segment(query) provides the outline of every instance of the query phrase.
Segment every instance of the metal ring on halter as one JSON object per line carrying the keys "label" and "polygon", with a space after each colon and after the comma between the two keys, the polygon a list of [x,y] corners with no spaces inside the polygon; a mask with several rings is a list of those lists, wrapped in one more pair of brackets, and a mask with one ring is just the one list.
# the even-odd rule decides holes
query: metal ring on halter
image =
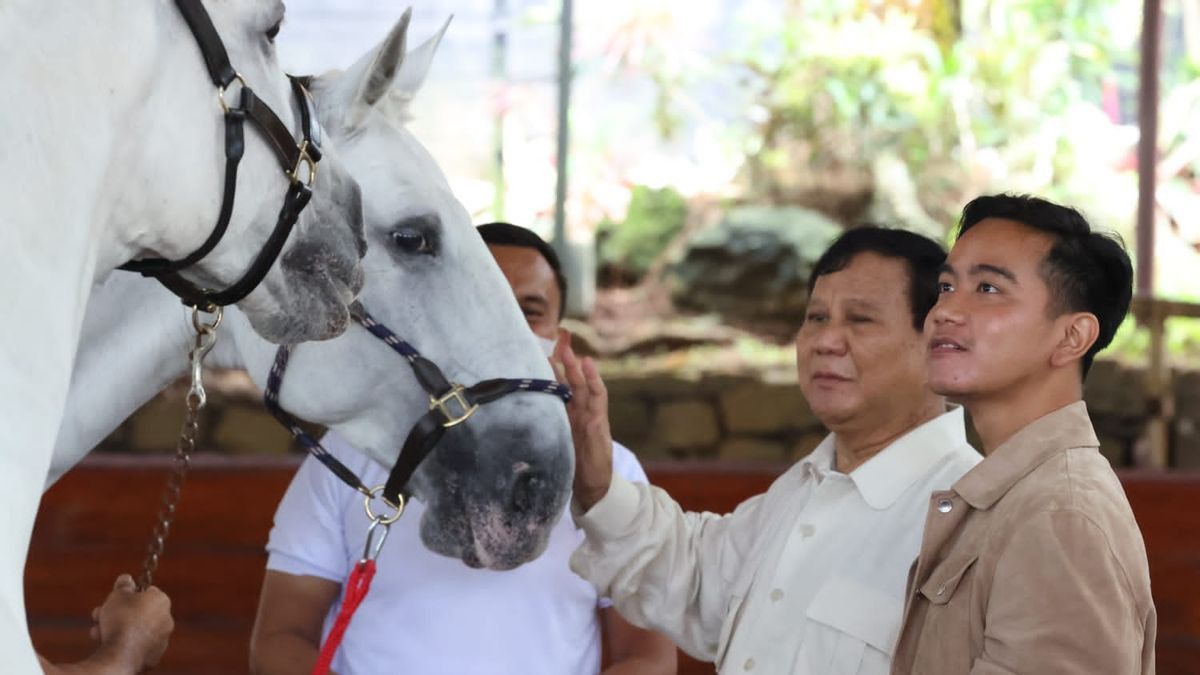
{"label": "metal ring on halter", "polygon": [[[223,86],[217,88],[219,102],[222,109],[225,114],[229,113],[231,109],[225,99],[226,88]],[[241,85],[243,88],[247,86],[245,81],[241,74],[235,72],[234,77]]]}
{"label": "metal ring on halter", "polygon": [[[214,305],[210,308],[193,307],[192,316],[192,324],[197,333],[210,333],[216,330],[223,320],[223,307]],[[204,322],[199,315],[203,312],[214,315],[211,322]]]}
{"label": "metal ring on halter", "polygon": [[194,347],[189,353],[189,360],[191,368],[191,386],[186,398],[189,406],[193,406],[197,409],[203,408],[206,404],[206,392],[203,386],[202,374],[203,360],[209,351],[214,347],[217,337],[216,331],[223,318],[223,308],[217,306],[210,311],[214,316],[211,322],[206,322],[200,318],[201,309],[193,306],[192,323],[196,333]]}
{"label": "metal ring on halter", "polygon": [[395,510],[393,514],[387,517],[375,514],[370,505],[376,496],[381,494],[384,489],[385,485],[379,485],[370,489],[364,499],[364,508],[369,519],[381,523],[385,525],[389,525],[397,521],[402,516],[406,505],[404,495],[399,495],[399,504],[394,504],[386,498],[380,496],[380,500],[387,506]]}

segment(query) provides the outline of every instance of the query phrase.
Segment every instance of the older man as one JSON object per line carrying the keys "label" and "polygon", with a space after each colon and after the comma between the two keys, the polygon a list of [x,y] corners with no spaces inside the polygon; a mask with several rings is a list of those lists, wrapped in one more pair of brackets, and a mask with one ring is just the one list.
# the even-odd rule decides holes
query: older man
{"label": "older man", "polygon": [[938,244],[912,233],[871,227],[851,230],[836,241],[814,266],[806,317],[796,339],[800,387],[812,410],[832,432],[813,452],[778,479],[767,492],[743,503],[730,515],[685,513],[661,490],[613,476],[605,390],[591,361],[580,361],[563,346],[558,351],[576,398],[569,407],[577,453],[574,512],[587,540],[572,558],[572,568],[614,601],[619,612],[634,624],[662,631],[694,657],[715,661],[722,673],[887,673],[902,614],[906,572],[919,547],[924,509],[930,492],[950,485],[980,460],[965,440],[963,414],[927,388],[927,350],[921,327],[935,299],[935,278],[945,254]]}
{"label": "older man", "polygon": [[935,493],[930,501],[921,551],[913,573],[905,622],[892,672],[925,675],[1026,673],[1143,675],[1153,674],[1156,622],[1145,549],[1135,518],[1118,480],[1102,455],[1082,398],[1083,381],[1096,354],[1110,343],[1131,302],[1131,261],[1118,241],[1093,231],[1078,211],[1032,197],[1000,195],[978,198],[964,208],[957,241],[939,278],[940,298],[929,316],[930,382],[934,391],[961,399],[975,422],[986,458],[945,492]]}

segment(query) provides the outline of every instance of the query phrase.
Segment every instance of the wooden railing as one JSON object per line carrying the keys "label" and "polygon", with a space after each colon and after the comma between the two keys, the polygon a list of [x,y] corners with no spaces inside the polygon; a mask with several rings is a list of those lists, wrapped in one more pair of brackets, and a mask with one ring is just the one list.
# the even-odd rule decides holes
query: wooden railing
{"label": "wooden railing", "polygon": [[[168,654],[157,672],[181,675],[247,672],[248,641],[265,562],[264,544],[276,505],[297,466],[298,458],[235,458],[198,456],[185,487],[180,513],[156,581],[171,595],[177,625]],[[119,572],[137,573],[170,463],[160,458],[95,456],[70,473],[45,495],[35,530],[26,575],[27,605],[35,643],[41,652],[63,662],[79,658],[90,652],[89,615]],[[1159,619],[1158,673],[1200,673],[1200,475],[1131,472],[1120,475],[1145,537]],[[652,481],[669,491],[687,509],[726,512],[751,495],[764,491],[784,467],[711,463],[653,463],[646,466]],[[713,673],[712,667],[683,657],[680,674]]]}

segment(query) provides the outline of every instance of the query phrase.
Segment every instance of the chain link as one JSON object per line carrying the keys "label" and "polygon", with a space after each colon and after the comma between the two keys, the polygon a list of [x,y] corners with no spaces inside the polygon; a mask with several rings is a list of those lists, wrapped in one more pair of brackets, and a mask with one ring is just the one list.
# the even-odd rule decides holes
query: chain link
{"label": "chain link", "polygon": [[152,586],[154,574],[157,568],[179,504],[183,483],[190,464],[190,456],[194,452],[199,431],[200,413],[206,403],[206,393],[203,386],[202,375],[203,359],[216,343],[216,329],[224,316],[219,306],[213,313],[213,319],[207,322],[202,319],[198,308],[193,308],[192,321],[196,334],[194,345],[188,354],[191,378],[190,388],[185,398],[186,412],[177,445],[173,470],[167,481],[155,526],[137,585],[140,591]]}

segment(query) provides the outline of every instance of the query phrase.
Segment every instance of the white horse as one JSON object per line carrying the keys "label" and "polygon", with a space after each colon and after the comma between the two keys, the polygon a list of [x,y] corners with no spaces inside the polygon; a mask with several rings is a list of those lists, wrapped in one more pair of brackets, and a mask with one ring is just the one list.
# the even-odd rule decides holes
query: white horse
{"label": "white horse", "polygon": [[[66,397],[85,307],[93,285],[127,260],[146,257],[183,258],[205,242],[218,219],[225,165],[225,124],[217,94],[197,43],[177,7],[164,1],[55,2],[51,0],[0,1],[0,129],[5,137],[0,147],[0,316],[5,322],[0,344],[0,492],[5,512],[0,537],[0,673],[37,672],[38,666],[27,634],[21,581],[28,541]],[[348,325],[347,305],[361,284],[361,202],[357,187],[328,153],[315,178],[313,203],[302,212],[293,240],[261,286],[241,303],[248,319],[267,338],[287,342],[330,337]],[[238,279],[272,232],[290,182],[258,130],[245,130],[245,149],[226,235],[209,255],[183,274],[201,286],[221,288]],[[271,39],[285,11],[278,0],[229,0],[211,3],[211,20],[240,76],[294,136],[299,126],[289,83],[275,59]],[[234,83],[224,97],[236,107],[243,88]]]}
{"label": "white horse", "polygon": [[[322,122],[337,139],[344,159],[363,189],[367,240],[367,281],[361,296],[364,305],[456,380],[468,384],[491,377],[553,377],[547,362],[526,324],[506,282],[433,159],[403,125],[408,103],[421,85],[441,34],[405,55],[406,13],[382,43],[346,72],[322,75],[311,83]],[[428,505],[421,527],[426,547],[478,567],[508,569],[539,555],[568,495],[574,462],[562,401],[550,395],[521,393],[482,407],[469,421],[451,430],[409,483],[416,497]],[[134,410],[187,370],[182,355],[191,343],[190,327],[173,300],[159,289],[116,276],[96,290],[89,305],[68,408],[56,451],[54,476],[68,469]],[[364,329],[354,326],[337,339],[296,347],[280,393],[283,408],[303,418],[327,425],[386,467],[394,464],[404,439],[429,402],[405,360]],[[208,359],[211,365],[246,368],[260,389],[265,386],[275,347],[254,334],[239,311],[228,311],[227,328]]]}

